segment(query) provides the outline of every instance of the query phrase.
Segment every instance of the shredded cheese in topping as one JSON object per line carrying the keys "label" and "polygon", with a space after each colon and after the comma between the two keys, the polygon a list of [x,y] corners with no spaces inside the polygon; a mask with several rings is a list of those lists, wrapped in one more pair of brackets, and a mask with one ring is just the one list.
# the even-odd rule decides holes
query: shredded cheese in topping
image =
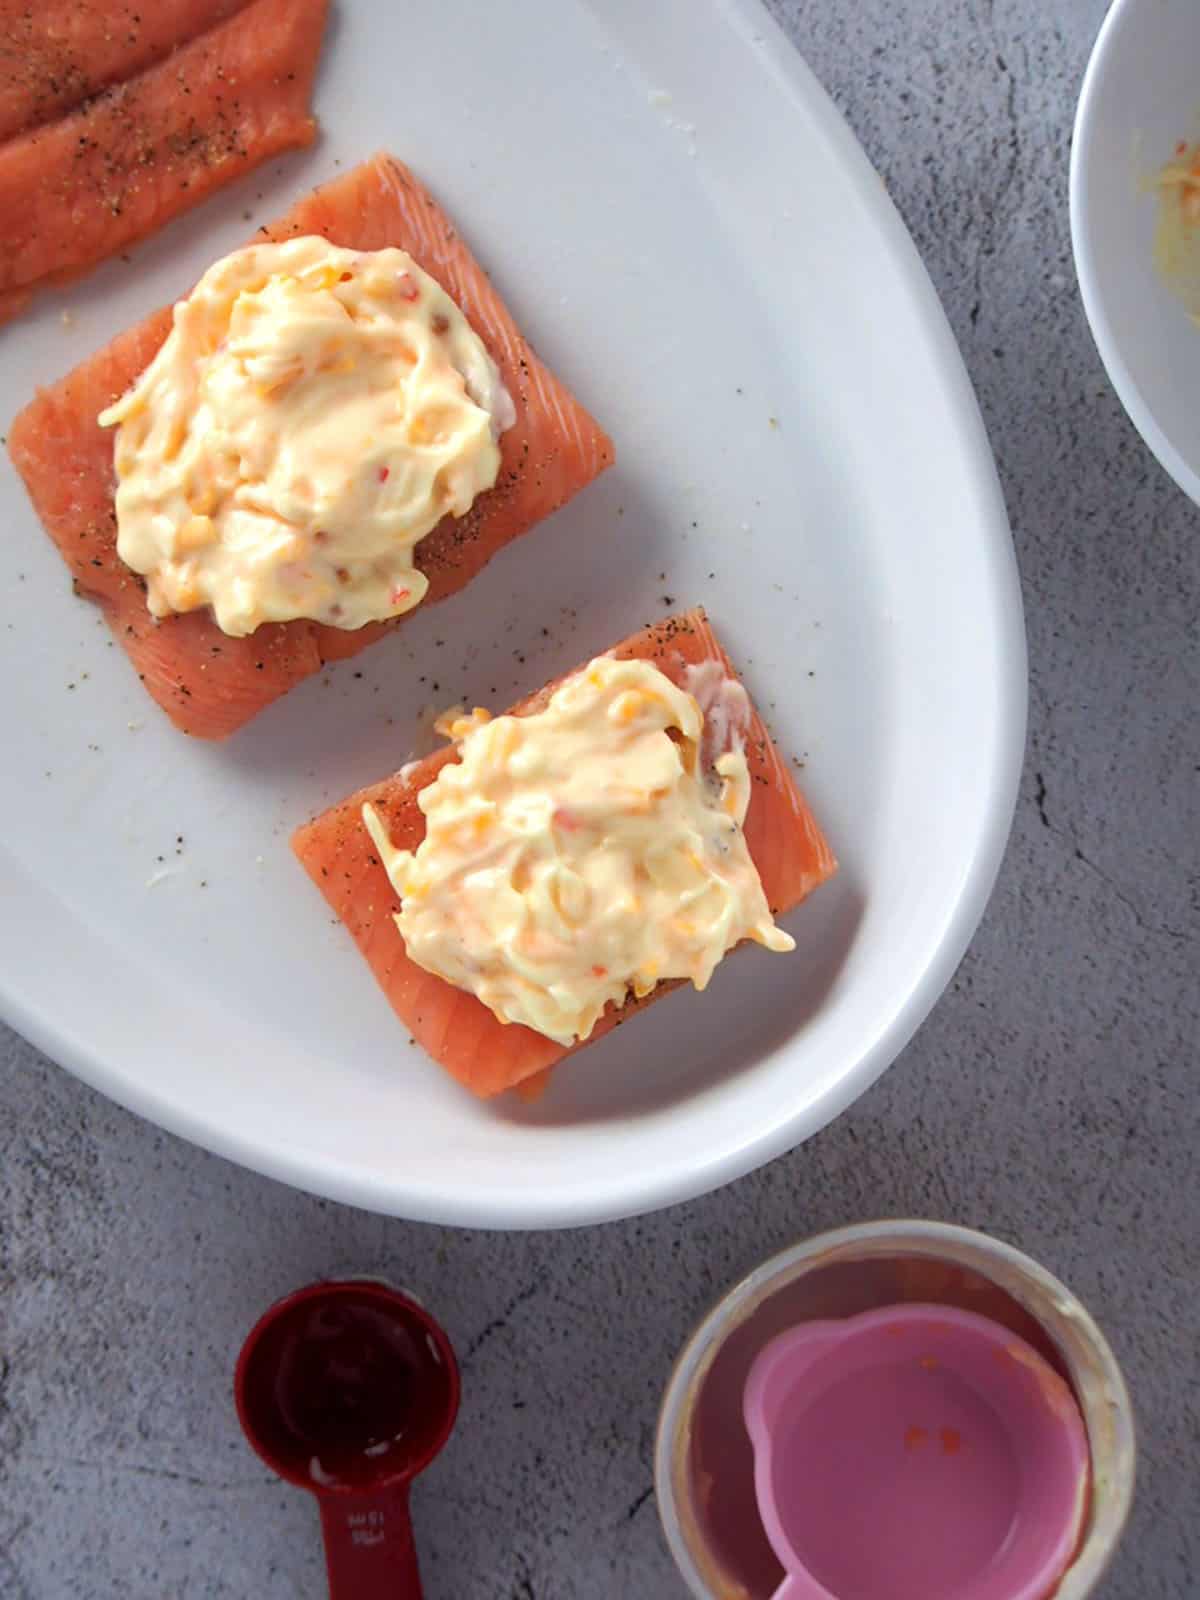
{"label": "shredded cheese in topping", "polygon": [[266,622],[306,618],[348,629],[401,614],[421,602],[429,583],[414,564],[414,547],[448,514],[461,518],[499,476],[499,435],[516,415],[497,368],[462,312],[440,286],[401,249],[353,252],[315,236],[238,250],[210,267],[189,297],[175,305],[171,334],[132,388],[99,416],[103,427],[116,427],[118,554],[147,581],[148,609],[157,616],[209,606],[223,632],[240,637]]}
{"label": "shredded cheese in topping", "polygon": [[747,938],[780,953],[795,948],[792,938],[776,927],[741,829],[750,799],[750,775],[741,745],[723,751],[708,774],[700,754],[705,720],[696,699],[649,662],[603,656],[563,682],[541,711],[525,716],[451,713],[441,729],[459,743],[459,761],[445,765],[418,797],[427,831],[416,852],[394,849],[378,813],[364,805],[363,819],[402,905],[394,918],[410,957],[423,968],[476,995],[501,1021],[524,1024],[566,1046],[588,1037],[606,1007],[650,992],[661,980],[687,979],[703,990],[724,954]]}

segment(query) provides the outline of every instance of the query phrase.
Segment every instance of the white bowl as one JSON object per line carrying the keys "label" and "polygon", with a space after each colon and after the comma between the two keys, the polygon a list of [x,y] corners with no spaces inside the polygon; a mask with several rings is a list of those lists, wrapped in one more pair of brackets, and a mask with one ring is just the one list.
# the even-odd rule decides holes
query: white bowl
{"label": "white bowl", "polygon": [[1195,502],[1200,503],[1200,331],[1155,264],[1154,242],[1159,203],[1149,180],[1171,157],[1179,141],[1200,136],[1200,4],[1195,0],[1115,0],[1098,36],[1080,95],[1072,149],[1070,195],[1073,248],[1083,301],[1098,349],[1116,390],[1133,423],[1166,470]]}

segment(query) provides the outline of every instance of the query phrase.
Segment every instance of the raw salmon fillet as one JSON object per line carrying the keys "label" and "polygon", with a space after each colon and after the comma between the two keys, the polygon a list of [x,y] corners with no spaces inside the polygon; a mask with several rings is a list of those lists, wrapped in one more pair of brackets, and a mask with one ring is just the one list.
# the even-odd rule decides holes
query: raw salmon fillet
{"label": "raw salmon fillet", "polygon": [[[182,731],[212,740],[226,737],[323,664],[355,654],[405,617],[350,632],[303,620],[262,626],[247,638],[225,636],[206,609],[154,620],[146,607],[143,583],[116,555],[112,432],[101,429],[95,418],[146,366],[170,330],[172,312],[164,308],[39,394],[11,424],[7,445],[43,523],[65,558],[79,590],[100,605],[148,690]],[[572,497],[613,460],[612,441],[533,354],[499,297],[437,203],[405,167],[382,154],[315,192],[262,234],[274,239],[318,233],[343,246],[366,251],[393,245],[405,248],[456,300],[496,361],[515,404],[516,422],[501,435],[501,475],[462,519],[447,516],[416,548],[416,564],[430,581],[425,605],[461,589],[497,551]]]}
{"label": "raw salmon fillet", "polygon": [[61,116],[103,90],[139,72],[244,7],[249,0],[39,0],[0,0],[0,140]]}
{"label": "raw salmon fillet", "polygon": [[[293,850],[361,950],[390,1003],[410,1033],[438,1063],[475,1094],[485,1099],[532,1080],[572,1051],[520,1024],[503,1024],[477,997],[453,986],[410,960],[393,918],[399,902],[360,816],[365,802],[374,806],[397,848],[415,850],[424,836],[425,820],[416,798],[445,764],[458,758],[450,745],[415,766],[356,793],[295,832]],[[796,906],[836,871],[836,860],[757,712],[753,712],[744,745],[753,785],[743,833],[773,913],[780,916]],[[650,660],[674,681],[682,683],[688,665],[716,660],[729,678],[737,676],[701,608],[650,625],[615,647],[615,656]],[[605,1013],[579,1050],[679,983],[661,983],[647,996]],[[512,709],[517,716],[541,709],[557,685],[552,684]]]}
{"label": "raw salmon fillet", "polygon": [[253,0],[241,11],[143,71],[103,91],[68,114],[0,144],[0,216],[6,220],[0,245],[0,322],[20,311],[35,288],[71,279],[152,232],[220,188],[281,151],[310,144],[316,130],[308,106],[328,0]]}

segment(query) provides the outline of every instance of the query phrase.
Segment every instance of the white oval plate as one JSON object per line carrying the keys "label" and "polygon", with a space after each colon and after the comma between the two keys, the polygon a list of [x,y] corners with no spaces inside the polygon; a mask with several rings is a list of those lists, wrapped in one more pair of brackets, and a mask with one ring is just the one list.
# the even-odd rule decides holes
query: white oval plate
{"label": "white oval plate", "polygon": [[1097,38],[1081,90],[1072,143],[1070,196],[1073,248],[1081,293],[1096,345],[1121,402],[1147,445],[1183,490],[1200,505],[1200,335],[1183,304],[1156,266],[1154,244],[1159,203],[1152,181],[1180,141],[1200,138],[1200,7],[1195,0],[1114,0]]}
{"label": "white oval plate", "polygon": [[[615,434],[620,464],[576,503],[498,559],[464,595],[414,617],[400,635],[294,692],[223,747],[187,741],[146,698],[94,609],[76,599],[7,462],[0,480],[6,594],[0,866],[2,999],[13,1024],[103,1092],[198,1143],[288,1182],[382,1212],[480,1227],[588,1223],[677,1201],[728,1181],[800,1142],[853,1101],[897,1055],[947,983],[983,911],[1010,824],[1023,744],[1026,663],[1018,581],[995,470],[959,355],[925,272],[879,180],[811,74],[753,0],[694,7],[685,0],[540,0],[516,10],[458,0],[435,8],[340,7],[318,83],[321,144],[175,227],[6,333],[0,411],[11,416],[35,380],[48,380],[195,278],[205,264],[310,185],[385,145],[416,166],[458,221],[543,354]],[[725,964],[704,996],[682,990],[564,1067],[538,1105],[475,1103],[410,1044],[356,952],[289,853],[289,830],[320,808],[407,758],[423,708],[457,699],[501,705],[665,610],[704,602],[801,777],[843,864],[839,876],[787,922],[800,946],[791,960],[750,951]]]}

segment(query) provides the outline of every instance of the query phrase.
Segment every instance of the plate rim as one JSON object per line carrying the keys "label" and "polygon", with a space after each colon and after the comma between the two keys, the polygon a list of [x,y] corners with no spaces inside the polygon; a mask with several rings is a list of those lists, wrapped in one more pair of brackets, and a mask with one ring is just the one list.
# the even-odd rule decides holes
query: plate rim
{"label": "plate rim", "polygon": [[54,1061],[115,1102],[203,1149],[309,1193],[386,1215],[443,1225],[515,1231],[591,1225],[647,1213],[709,1193],[797,1147],[822,1129],[873,1084],[905,1048],[946,988],[978,927],[994,886],[1009,838],[1024,760],[1028,683],[1024,614],[1014,546],[994,457],[961,352],[918,250],[871,162],[826,90],[760,0],[722,0],[721,10],[804,108],[834,152],[912,309],[953,426],[955,451],[964,468],[965,493],[974,503],[974,531],[989,559],[990,581],[986,589],[1000,651],[988,759],[994,777],[955,900],[945,904],[940,942],[919,978],[897,1003],[891,1019],[832,1088],[765,1130],[702,1161],[665,1173],[621,1173],[602,1187],[545,1199],[535,1187],[485,1196],[455,1193],[453,1184],[408,1186],[400,1173],[384,1184],[372,1174],[356,1173],[334,1158],[316,1166],[309,1153],[264,1146],[229,1123],[202,1117],[158,1094],[153,1082],[133,1078],[93,1051],[71,1022],[29,1007],[0,964],[0,1009],[15,1028]]}

